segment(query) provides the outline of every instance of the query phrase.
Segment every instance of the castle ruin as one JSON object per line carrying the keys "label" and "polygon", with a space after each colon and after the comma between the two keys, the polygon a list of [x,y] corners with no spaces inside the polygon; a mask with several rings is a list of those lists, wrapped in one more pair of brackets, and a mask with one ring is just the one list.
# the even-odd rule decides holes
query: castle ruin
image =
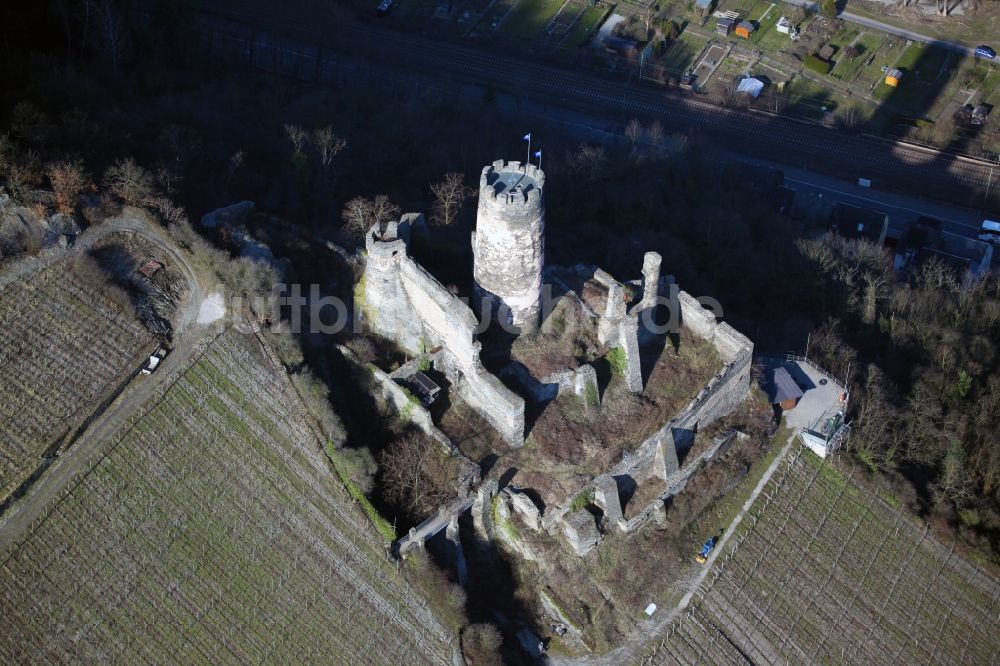
{"label": "castle ruin", "polygon": [[[640,442],[630,444],[619,464],[610,464],[560,501],[536,507],[529,495],[506,490],[498,496],[495,480],[489,480],[489,494],[479,493],[475,510],[477,528],[489,533],[490,502],[500,502],[501,517],[513,510],[531,528],[566,536],[575,553],[584,556],[602,539],[607,528],[626,533],[663,514],[665,498],[683,488],[694,465],[679,469],[677,450],[687,450],[696,432],[732,411],[749,394],[752,343],[675,285],[671,277],[661,275],[662,258],[656,252],[646,252],[638,279],[624,282],[595,266],[546,266],[544,261],[545,173],[528,163],[496,161],[482,169],[476,231],[472,232],[474,309],[421,267],[409,254],[410,234],[424,223],[421,215],[408,214],[390,224],[373,226],[365,236],[366,263],[357,305],[370,329],[392,340],[413,356],[432,355],[434,368],[444,374],[454,392],[493,427],[512,450],[524,446],[526,436],[526,406],[546,406],[564,393],[599,411],[601,391],[595,364],[603,357],[582,359],[569,352],[546,366],[532,365],[533,347],[546,333],[550,293],[579,316],[599,355],[614,351],[624,390],[640,395],[659,356],[641,352],[659,339],[661,347],[667,335],[648,326],[655,310],[669,300],[686,333],[710,344],[722,367],[679,413],[663,413],[660,428]],[[522,357],[507,357],[497,375],[485,369],[479,355],[485,351],[479,333],[496,325],[515,335]],[[625,478],[663,488],[647,506],[625,517],[616,480]],[[599,532],[591,514],[570,501],[588,491],[606,524]],[[721,437],[702,457],[706,462],[729,447]]]}

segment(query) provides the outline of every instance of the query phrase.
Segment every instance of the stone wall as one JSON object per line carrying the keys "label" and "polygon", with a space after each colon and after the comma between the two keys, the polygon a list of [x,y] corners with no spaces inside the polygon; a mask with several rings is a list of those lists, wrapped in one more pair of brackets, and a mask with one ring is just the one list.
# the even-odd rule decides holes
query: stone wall
{"label": "stone wall", "polygon": [[570,368],[552,373],[540,379],[535,379],[527,368],[518,362],[514,361],[505,366],[500,372],[500,376],[505,380],[517,383],[533,402],[542,402],[554,399],[560,394],[568,391],[587,400],[592,396],[595,400],[599,400],[599,391],[596,372],[593,366],[585,364],[575,369]]}
{"label": "stone wall", "polygon": [[618,526],[622,531],[627,533],[637,530],[651,520],[661,523],[666,519],[665,502],[668,498],[683,491],[688,481],[696,472],[698,468],[725,454],[731,447],[733,443],[741,434],[734,430],[729,430],[713,440],[712,444],[696,459],[692,461],[688,461],[683,470],[678,470],[675,456],[673,466],[674,472],[664,479],[664,490],[657,498],[644,507],[630,519],[619,519]]}
{"label": "stone wall", "polygon": [[748,347],[740,351],[739,356],[731,362],[718,374],[711,379],[708,384],[679,415],[669,421],[641,445],[628,459],[621,462],[610,472],[614,475],[628,475],[638,480],[654,475],[664,477],[665,472],[657,468],[657,446],[687,446],[697,430],[702,429],[733,410],[749,394],[752,347],[748,342]]}
{"label": "stone wall", "polygon": [[476,338],[477,320],[470,308],[409,256],[404,230],[421,218],[406,215],[400,223],[388,225],[384,231],[376,226],[369,230],[366,240],[366,258],[363,285],[357,305],[369,327],[377,333],[394,341],[411,354],[418,355],[437,346],[444,348],[436,357],[436,363],[465,401],[493,425],[511,447],[522,446],[524,439],[524,401],[483,368],[479,360],[480,344]]}
{"label": "stone wall", "polygon": [[[713,314],[704,308],[686,292],[680,291],[678,297],[681,308],[681,317],[686,331],[711,342],[726,364],[682,411],[641,444],[631,455],[606,473],[614,477],[629,476],[638,482],[653,477],[667,479],[677,472],[676,448],[689,446],[697,430],[702,429],[729,413],[749,395],[753,348],[749,339],[725,323],[717,323]],[[553,506],[544,513],[542,520],[546,530],[552,530],[567,512],[565,507]],[[640,524],[657,515],[655,508],[647,507],[642,520],[632,519],[627,525]],[[589,484],[568,495],[572,498],[593,485]]]}
{"label": "stone wall", "polygon": [[525,435],[525,404],[523,399],[509,389],[497,378],[478,365],[478,356],[475,368],[461,368],[456,372],[447,373],[452,384],[452,390],[456,390],[463,399],[494,427],[508,445],[514,448],[523,447]]}

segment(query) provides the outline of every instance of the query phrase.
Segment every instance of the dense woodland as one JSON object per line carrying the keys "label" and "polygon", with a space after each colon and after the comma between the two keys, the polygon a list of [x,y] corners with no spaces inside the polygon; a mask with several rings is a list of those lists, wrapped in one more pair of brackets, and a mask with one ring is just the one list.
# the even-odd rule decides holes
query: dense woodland
{"label": "dense woodland", "polygon": [[[149,207],[163,219],[196,218],[214,208],[247,198],[278,218],[352,246],[366,223],[401,210],[425,210],[436,224],[419,257],[445,282],[466,290],[469,282],[468,241],[480,168],[497,157],[518,158],[523,153],[522,134],[530,129],[545,149],[549,262],[596,262],[623,280],[638,277],[644,251],[659,250],[666,269],[691,293],[716,297],[724,306],[726,319],[754,340],[758,350],[804,351],[808,338],[810,357],[851,383],[852,456],[887,497],[926,517],[939,530],[996,559],[1000,550],[1000,449],[995,424],[1000,415],[1000,278],[975,280],[934,262],[894,275],[887,252],[871,245],[827,239],[824,219],[789,218],[771,209],[774,176],[721,165],[714,148],[696,137],[665,137],[659,126],[632,122],[617,143],[600,144],[533,119],[531,128],[500,115],[488,90],[480,101],[390,97],[365,89],[316,89],[204,61],[182,39],[183,12],[164,13],[162,30],[153,35],[132,29],[123,3],[82,3],[106,8],[123,43],[112,49],[106,33],[68,0],[19,10],[3,8],[0,162],[0,180],[13,201],[45,214],[69,213],[84,227],[96,206],[131,203]],[[320,260],[301,256],[290,269],[304,283],[327,276]],[[16,242],[2,249],[7,255],[31,250],[31,242]],[[170,39],[185,47],[166,51]]]}

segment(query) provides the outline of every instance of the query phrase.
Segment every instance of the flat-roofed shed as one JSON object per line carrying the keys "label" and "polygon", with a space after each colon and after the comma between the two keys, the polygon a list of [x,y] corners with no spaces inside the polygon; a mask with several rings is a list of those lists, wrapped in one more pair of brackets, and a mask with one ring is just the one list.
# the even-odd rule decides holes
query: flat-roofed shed
{"label": "flat-roofed shed", "polygon": [[799,400],[803,395],[803,391],[784,367],[779,367],[774,370],[772,381],[770,388],[770,403],[779,405],[782,411],[789,411],[795,408]]}

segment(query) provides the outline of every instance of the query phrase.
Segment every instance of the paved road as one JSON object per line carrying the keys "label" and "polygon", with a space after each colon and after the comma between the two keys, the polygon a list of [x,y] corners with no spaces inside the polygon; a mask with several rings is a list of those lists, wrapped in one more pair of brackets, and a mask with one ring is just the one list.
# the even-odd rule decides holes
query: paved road
{"label": "paved road", "polygon": [[986,214],[982,209],[959,207],[878,189],[877,181],[869,188],[819,173],[796,168],[766,160],[750,159],[731,153],[732,160],[781,170],[784,174],[786,186],[798,192],[818,194],[847,203],[884,211],[890,216],[890,229],[903,230],[922,216],[929,216],[942,220],[944,230],[954,234],[970,238],[976,238],[982,220]]}
{"label": "paved road", "polygon": [[[975,47],[969,47],[959,43],[944,41],[874,19],[852,13],[844,10],[837,17],[843,20],[869,28],[898,36],[908,40],[936,45],[961,54],[972,57],[975,52]],[[809,0],[782,0],[786,3],[820,13],[820,4]]]}
{"label": "paved road", "polygon": [[[718,107],[688,94],[621,80],[586,71],[415,34],[394,32],[376,25],[352,24],[334,36],[323,33],[321,22],[297,21],[296,16],[283,16],[281,21],[262,10],[251,14],[235,8],[227,15],[200,13],[193,28],[217,46],[219,56],[240,55],[262,69],[325,83],[359,80],[405,89],[436,89],[452,94],[466,94],[471,87],[515,95],[519,100],[579,111],[616,121],[633,117],[659,120],[668,132],[694,133],[711,139],[713,143],[755,158],[777,160],[787,164],[843,174],[848,177],[896,177],[903,186],[928,193],[943,187],[954,197],[972,196],[990,181],[989,163],[871,136],[845,133],[820,125],[765,113]],[[275,24],[282,24],[282,38],[269,30]]]}
{"label": "paved road", "polygon": [[[113,434],[166,382],[170,381],[176,370],[185,366],[196,350],[195,342],[208,336],[212,329],[195,323],[202,296],[195,271],[169,240],[151,225],[137,217],[124,216],[87,230],[78,239],[73,249],[66,252],[52,253],[44,258],[20,264],[4,277],[43,267],[64,258],[69,254],[82,251],[109,234],[125,231],[135,233],[159,248],[173,265],[182,271],[189,286],[189,296],[178,312],[174,349],[156,372],[148,376],[139,376],[128,385],[118,397],[63,454],[59,456],[30,488],[27,494],[14,503],[4,514],[0,523],[0,553],[18,541],[19,536],[36,520],[43,519],[47,508],[60,494],[69,488],[75,476],[88,471],[104,454]],[[0,277],[0,287],[5,282]]]}

